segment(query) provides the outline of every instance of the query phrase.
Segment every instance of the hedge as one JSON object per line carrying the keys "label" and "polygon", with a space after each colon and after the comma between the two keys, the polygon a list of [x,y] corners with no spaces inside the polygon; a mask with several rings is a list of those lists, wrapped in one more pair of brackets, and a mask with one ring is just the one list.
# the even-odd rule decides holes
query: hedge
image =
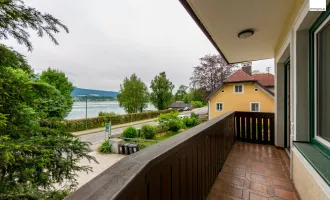
{"label": "hedge", "polygon": [[[159,116],[160,114],[167,113],[171,112],[171,110],[163,110],[161,111],[156,111],[137,113],[129,114],[104,116],[100,117],[88,118],[88,129],[100,128],[105,126],[105,122],[107,122],[111,121],[111,125],[115,125],[133,122],[148,119],[155,118]],[[66,128],[70,131],[74,132],[79,131],[86,130],[86,119],[77,119],[75,120],[65,120],[63,123]]]}

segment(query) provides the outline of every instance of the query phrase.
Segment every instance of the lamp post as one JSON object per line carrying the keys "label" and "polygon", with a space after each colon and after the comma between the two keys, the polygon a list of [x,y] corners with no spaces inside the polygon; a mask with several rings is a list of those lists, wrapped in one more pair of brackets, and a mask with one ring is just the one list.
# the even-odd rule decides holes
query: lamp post
{"label": "lamp post", "polygon": [[87,130],[88,126],[88,96],[100,96],[97,94],[87,94],[83,95],[77,95],[80,96],[85,96],[86,104],[85,109],[86,107],[85,119],[86,117],[85,123],[85,127]]}

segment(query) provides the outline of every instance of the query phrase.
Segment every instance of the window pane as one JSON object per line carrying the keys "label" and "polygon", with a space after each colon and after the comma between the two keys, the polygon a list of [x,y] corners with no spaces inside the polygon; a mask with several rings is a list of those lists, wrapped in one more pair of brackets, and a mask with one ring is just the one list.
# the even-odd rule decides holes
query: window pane
{"label": "window pane", "polygon": [[318,63],[318,74],[317,72],[318,89],[317,94],[318,98],[316,102],[317,104],[317,121],[318,125],[317,132],[318,136],[330,141],[330,83],[330,27],[329,22],[318,34],[318,46],[317,51],[318,49],[318,55],[317,59]]}

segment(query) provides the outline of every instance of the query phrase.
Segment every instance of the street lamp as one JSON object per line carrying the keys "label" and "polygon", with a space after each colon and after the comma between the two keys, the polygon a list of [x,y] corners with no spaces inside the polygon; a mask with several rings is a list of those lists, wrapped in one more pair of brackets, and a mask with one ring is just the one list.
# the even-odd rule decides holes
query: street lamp
{"label": "street lamp", "polygon": [[86,102],[86,107],[85,105],[86,109],[86,120],[85,127],[87,130],[88,126],[88,117],[87,112],[88,114],[87,109],[88,111],[87,106],[88,108],[87,104],[88,100],[88,96],[100,96],[97,94],[87,94],[83,95],[77,95],[80,96],[85,96]]}

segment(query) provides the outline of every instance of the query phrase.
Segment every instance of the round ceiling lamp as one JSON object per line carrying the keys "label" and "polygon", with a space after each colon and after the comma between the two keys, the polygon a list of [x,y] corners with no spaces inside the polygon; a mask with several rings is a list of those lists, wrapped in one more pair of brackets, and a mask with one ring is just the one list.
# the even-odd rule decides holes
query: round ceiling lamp
{"label": "round ceiling lamp", "polygon": [[238,34],[238,37],[241,39],[246,39],[252,36],[253,34],[254,36],[254,30],[252,29],[247,29],[242,31]]}

